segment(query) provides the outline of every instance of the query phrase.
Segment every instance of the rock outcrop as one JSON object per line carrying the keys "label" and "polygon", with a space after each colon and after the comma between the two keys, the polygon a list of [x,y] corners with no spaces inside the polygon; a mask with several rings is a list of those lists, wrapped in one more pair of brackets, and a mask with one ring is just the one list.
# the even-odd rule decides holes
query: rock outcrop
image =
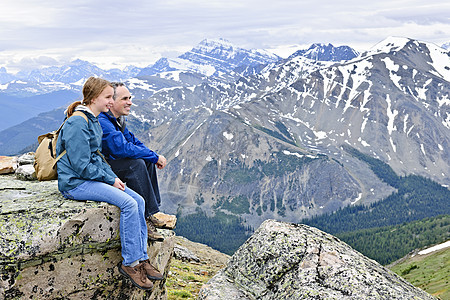
{"label": "rock outcrop", "polygon": [[305,225],[279,222],[272,220],[266,220],[259,228],[233,255],[225,268],[220,271],[206,284],[202,287],[198,299],[205,299],[209,300],[218,299],[313,299],[435,299],[434,297],[413,286],[392,272],[370,259],[364,256],[333,236],[311,227]]}
{"label": "rock outcrop", "polygon": [[0,175],[0,299],[167,299],[165,283],[174,246],[174,233],[169,230],[159,230],[165,237],[164,242],[149,244],[148,250],[151,263],[163,273],[164,280],[155,282],[152,292],[146,292],[133,286],[130,281],[119,273],[117,267],[122,260],[119,236],[119,220],[120,212],[117,207],[103,203],[75,201],[64,199],[57,190],[57,181],[19,181],[12,175]]}

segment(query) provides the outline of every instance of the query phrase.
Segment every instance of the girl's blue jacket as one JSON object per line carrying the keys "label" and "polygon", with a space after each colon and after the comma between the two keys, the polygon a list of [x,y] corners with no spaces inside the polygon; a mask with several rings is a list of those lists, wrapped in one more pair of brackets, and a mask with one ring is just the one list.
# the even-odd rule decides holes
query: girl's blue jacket
{"label": "girl's blue jacket", "polygon": [[98,181],[113,185],[117,177],[110,167],[103,159],[97,151],[101,151],[102,139],[102,129],[97,118],[92,114],[83,106],[78,106],[75,110],[82,110],[88,118],[89,122],[80,116],[72,116],[66,121],[61,130],[57,141],[56,152],[57,156],[66,149],[67,153],[57,162],[58,184],[58,188],[61,192],[71,190],[86,181]]}

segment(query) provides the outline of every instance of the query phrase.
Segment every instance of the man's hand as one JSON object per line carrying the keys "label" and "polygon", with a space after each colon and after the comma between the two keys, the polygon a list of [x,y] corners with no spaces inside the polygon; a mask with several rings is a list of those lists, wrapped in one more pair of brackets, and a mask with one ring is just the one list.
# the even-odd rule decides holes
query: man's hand
{"label": "man's hand", "polygon": [[114,182],[113,186],[123,191],[125,190],[125,185],[119,178],[115,178],[115,182]]}
{"label": "man's hand", "polygon": [[160,154],[157,162],[156,165],[158,169],[162,169],[166,166],[167,162],[166,158],[163,156],[161,155]]}

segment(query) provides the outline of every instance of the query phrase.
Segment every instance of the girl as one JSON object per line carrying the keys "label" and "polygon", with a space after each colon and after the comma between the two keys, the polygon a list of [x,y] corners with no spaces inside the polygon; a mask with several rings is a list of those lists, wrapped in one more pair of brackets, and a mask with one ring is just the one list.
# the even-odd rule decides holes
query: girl
{"label": "girl", "polygon": [[[102,130],[97,118],[100,112],[107,112],[113,103],[113,88],[110,82],[100,78],[90,77],[83,86],[83,100],[72,103],[67,110],[68,119],[63,126],[58,137],[56,151],[58,155],[66,149],[67,153],[57,162],[58,180],[58,188],[65,198],[76,200],[85,200],[102,201],[119,207],[121,212],[120,217],[120,235],[123,261],[119,268],[119,272],[129,278],[135,286],[145,290],[152,289],[153,283],[148,279],[161,280],[163,276],[149,263],[147,251],[147,225],[144,217],[145,205],[143,198],[132,190],[126,187],[122,181],[117,177],[101,156]],[[81,116],[76,116],[71,117],[74,111],[81,111],[87,116],[88,122]]]}

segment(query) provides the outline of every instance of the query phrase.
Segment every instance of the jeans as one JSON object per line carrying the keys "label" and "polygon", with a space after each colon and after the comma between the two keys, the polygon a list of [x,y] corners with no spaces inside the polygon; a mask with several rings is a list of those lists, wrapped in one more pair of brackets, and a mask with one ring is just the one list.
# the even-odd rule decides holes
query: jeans
{"label": "jeans", "polygon": [[89,200],[109,203],[120,208],[120,229],[121,251],[123,259],[123,265],[128,266],[138,260],[145,260],[149,258],[147,252],[147,226],[144,216],[145,204],[143,198],[131,189],[126,187],[124,192],[104,182],[93,181],[87,181],[71,190],[62,192],[63,196],[69,199],[76,200]]}
{"label": "jeans", "polygon": [[145,216],[146,218],[158,212],[160,204],[161,203],[156,170],[155,164],[142,159],[138,159],[122,158],[124,159],[109,160],[108,162],[116,175],[124,182],[126,182],[127,186],[143,197],[145,201]]}

